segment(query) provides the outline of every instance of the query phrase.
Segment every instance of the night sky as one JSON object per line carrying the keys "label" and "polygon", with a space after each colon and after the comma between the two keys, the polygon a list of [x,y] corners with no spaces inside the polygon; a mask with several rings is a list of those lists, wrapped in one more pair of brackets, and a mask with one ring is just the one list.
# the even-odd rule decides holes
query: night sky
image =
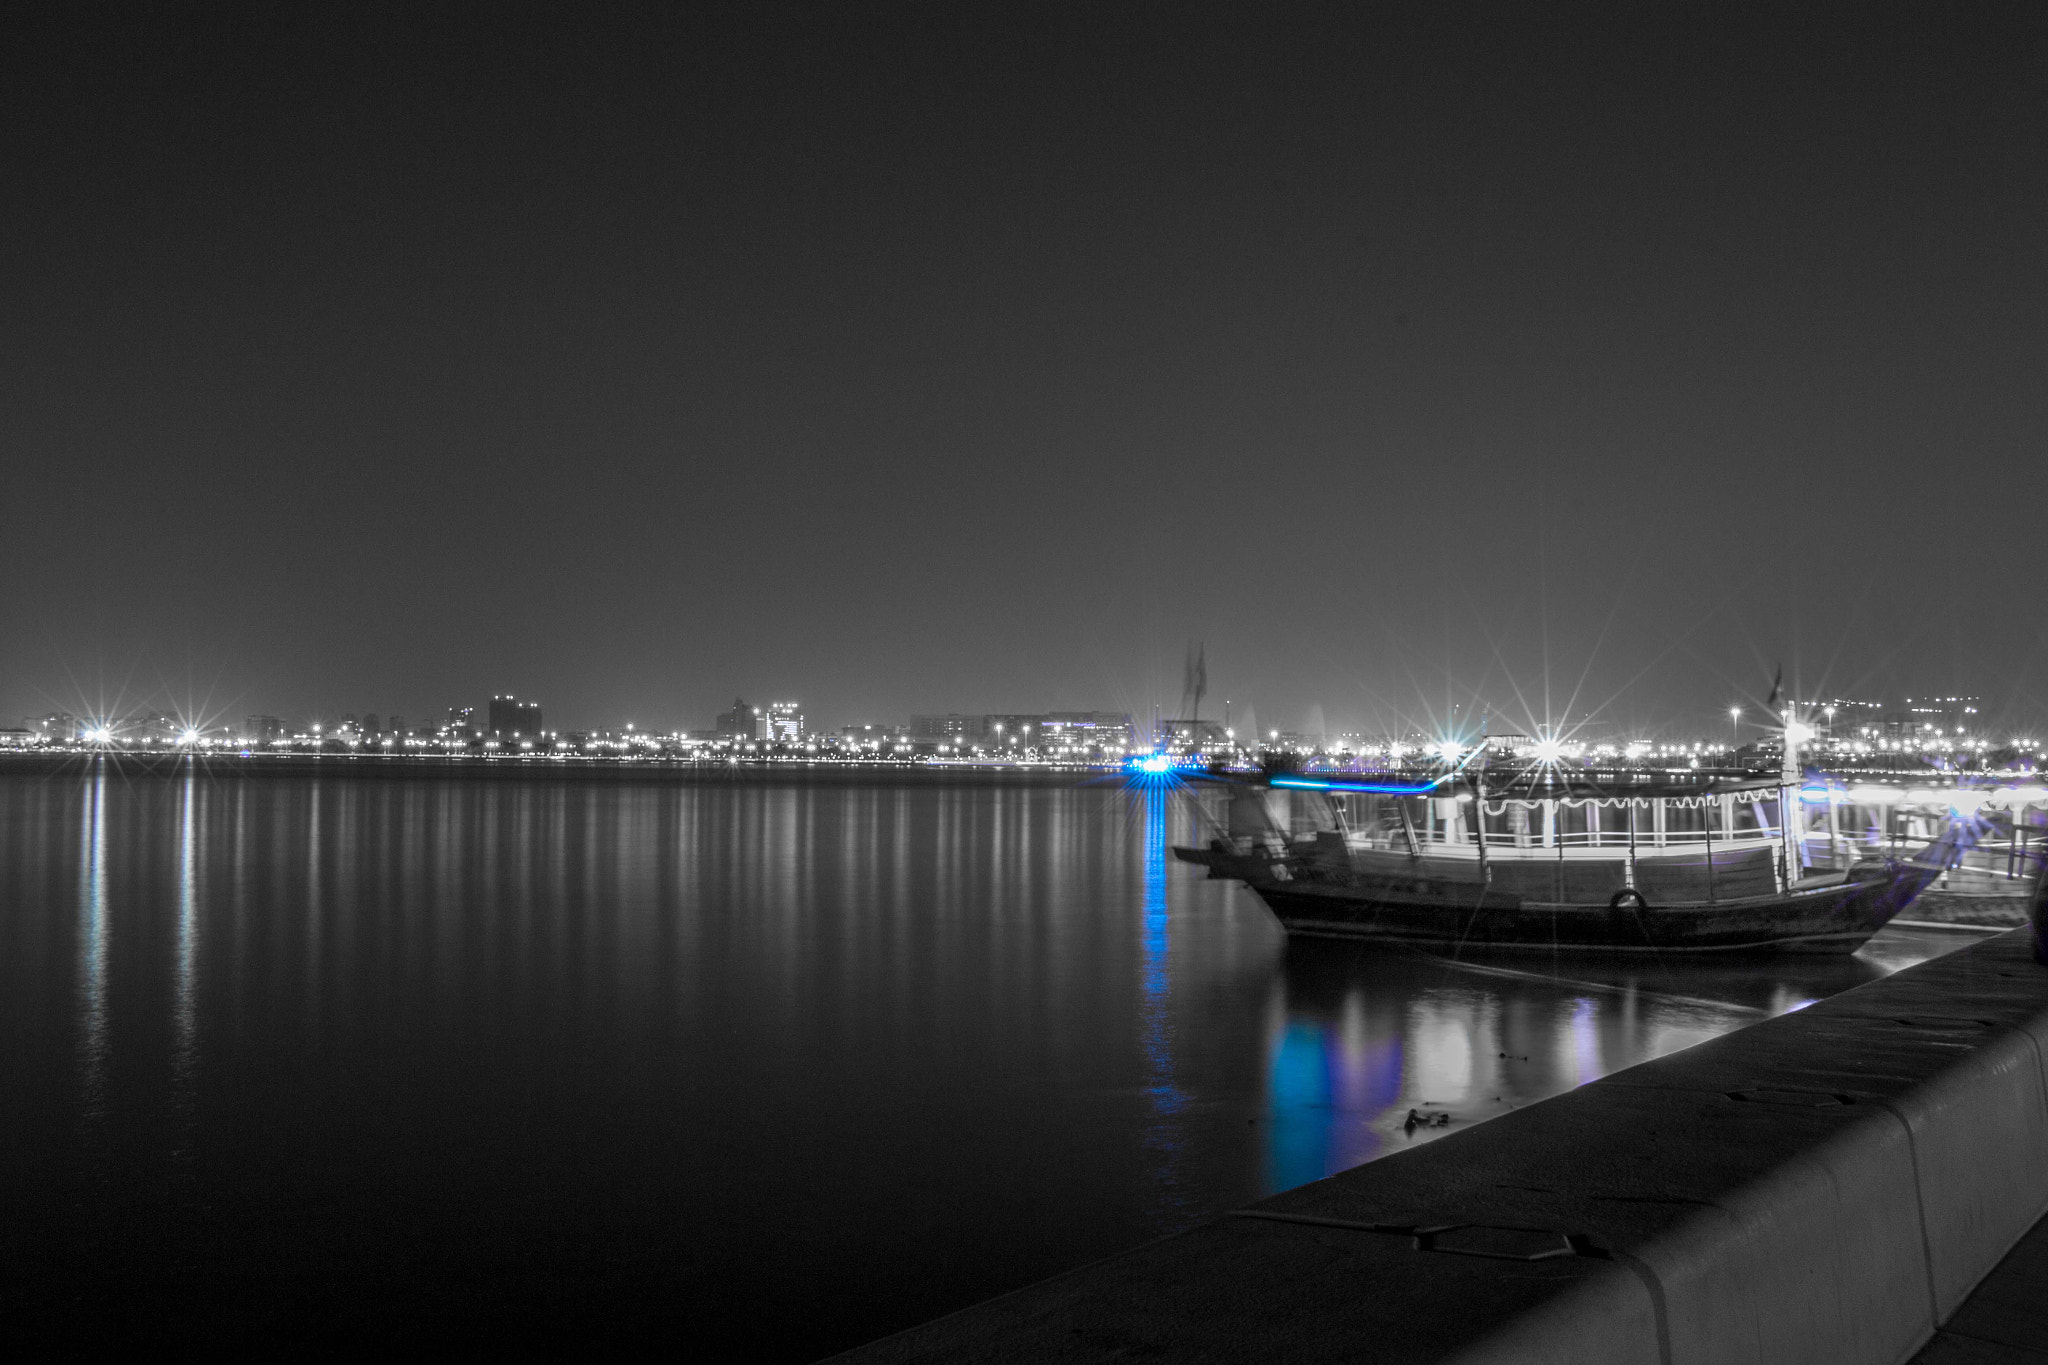
{"label": "night sky", "polygon": [[1802,696],[1979,691],[2015,727],[2048,711],[2040,569],[2048,476],[2048,174],[2038,9],[1814,6],[1738,21],[1731,7],[1418,7],[1415,23],[1363,8],[811,5],[616,7],[269,6],[59,11],[7,22],[0,272],[0,721],[116,700],[305,719],[367,711],[422,717],[505,690],[541,699],[553,726],[706,726],[731,697],[800,699],[814,723],[901,719],[916,710],[1174,709],[1187,642],[1206,641],[1212,710],[1250,704],[1263,726],[1424,727],[1459,702],[1520,724],[1585,720],[1587,735],[1721,733],[1730,701],[1761,702],[1779,663]]}

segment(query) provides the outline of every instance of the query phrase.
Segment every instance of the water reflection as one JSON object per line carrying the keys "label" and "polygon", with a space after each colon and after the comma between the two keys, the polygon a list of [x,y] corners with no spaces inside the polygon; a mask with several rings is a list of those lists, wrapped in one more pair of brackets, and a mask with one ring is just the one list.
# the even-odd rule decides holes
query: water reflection
{"label": "water reflection", "polygon": [[178,808],[177,919],[174,965],[175,984],[172,1011],[172,1066],[179,1107],[190,1110],[197,1058],[197,1009],[196,978],[200,928],[195,843],[199,818],[195,791],[196,775],[188,773],[180,792]]}
{"label": "water reflection", "polygon": [[[1255,898],[1170,859],[1178,816],[1170,794],[1003,788],[124,778],[94,771],[74,785],[0,778],[0,1002],[21,1025],[0,1032],[11,1101],[0,1136],[38,1158],[0,1166],[0,1196],[38,1252],[21,1293],[84,1333],[103,1304],[79,1284],[140,1285],[176,1266],[191,1331],[219,1332],[252,1300],[295,1304],[307,1327],[378,1347],[422,1341],[642,1354],[719,1326],[745,1326],[767,1357],[812,1358],[1421,1141],[1879,975],[1968,939],[1890,932],[1859,958],[1696,964],[1557,959],[1458,961],[1285,939]],[[134,1289],[133,1313],[156,1313],[171,1299]],[[395,1305],[364,1327],[361,1302]]]}
{"label": "water reflection", "polygon": [[103,1116],[107,1104],[106,1081],[109,1033],[107,990],[108,940],[110,936],[106,857],[107,777],[104,767],[96,764],[93,773],[79,786],[82,804],[78,915],[78,1076],[82,1102],[79,1117],[88,1122]]}
{"label": "water reflection", "polygon": [[1143,1047],[1148,1069],[1148,1088],[1153,1114],[1147,1140],[1162,1156],[1155,1178],[1173,1210],[1185,1206],[1178,1194],[1179,1174],[1176,1168],[1180,1144],[1177,1121],[1186,1101],[1175,1083],[1170,1002],[1172,988],[1170,922],[1167,892],[1169,798],[1154,786],[1143,793],[1144,838],[1142,872],[1143,976]]}
{"label": "water reflection", "polygon": [[1882,934],[1870,953],[1847,957],[1786,957],[1700,963],[1558,956],[1528,967],[1507,965],[1514,959],[1467,962],[1311,940],[1290,940],[1279,972],[1287,1008],[1269,1028],[1267,1190],[1287,1189],[1563,1091],[1932,957],[1971,940],[1942,932],[1895,929]]}

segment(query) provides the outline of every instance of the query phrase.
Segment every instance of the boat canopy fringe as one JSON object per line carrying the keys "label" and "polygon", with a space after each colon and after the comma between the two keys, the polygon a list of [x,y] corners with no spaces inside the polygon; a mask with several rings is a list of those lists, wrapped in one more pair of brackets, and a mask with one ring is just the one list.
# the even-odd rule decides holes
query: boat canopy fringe
{"label": "boat canopy fringe", "polygon": [[1504,815],[1510,807],[1537,809],[1551,804],[1574,808],[1620,808],[1634,804],[1646,805],[1661,801],[1671,808],[1684,809],[1718,806],[1723,796],[1731,795],[1751,804],[1777,799],[1776,788],[1757,791],[1702,793],[1690,795],[1567,796],[1488,798],[1484,804],[1488,815]]}

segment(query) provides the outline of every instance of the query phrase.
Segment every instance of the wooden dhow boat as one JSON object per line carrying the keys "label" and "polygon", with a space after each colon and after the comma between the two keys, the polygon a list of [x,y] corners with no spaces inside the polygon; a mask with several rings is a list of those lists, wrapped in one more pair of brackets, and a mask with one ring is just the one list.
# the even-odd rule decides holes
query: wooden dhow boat
{"label": "wooden dhow boat", "polygon": [[[1289,932],[1449,951],[1746,952],[1851,953],[1899,913],[1944,869],[1952,855],[1939,841],[1906,859],[1871,855],[1825,870],[1809,867],[1795,758],[1785,778],[1623,773],[1595,776],[1547,765],[1492,778],[1480,767],[1412,778],[1279,772],[1228,784],[1227,813],[1206,848],[1175,848],[1175,857],[1252,888]],[[1795,816],[1789,831],[1781,814],[1789,805]]]}

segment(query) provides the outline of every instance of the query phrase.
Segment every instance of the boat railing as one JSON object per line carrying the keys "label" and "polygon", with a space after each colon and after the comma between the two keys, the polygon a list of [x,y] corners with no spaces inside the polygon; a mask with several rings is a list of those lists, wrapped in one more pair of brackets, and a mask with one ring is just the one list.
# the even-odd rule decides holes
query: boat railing
{"label": "boat railing", "polygon": [[[1574,859],[1602,860],[1625,859],[1632,848],[1625,835],[1571,836],[1546,844],[1534,838],[1521,844],[1489,832],[1486,845],[1488,856],[1506,859],[1521,859],[1563,856]],[[1777,832],[1741,831],[1736,837],[1698,832],[1672,837],[1662,845],[1642,838],[1632,846],[1639,859],[1682,853],[1780,847]],[[1417,851],[1426,856],[1442,854],[1476,856],[1479,842],[1469,832],[1461,839],[1417,839]],[[1353,846],[1391,852],[1408,852],[1402,832],[1374,831],[1352,835]]]}
{"label": "boat railing", "polygon": [[[1631,840],[1627,831],[1574,831],[1549,835],[1507,835],[1487,830],[1487,852],[1494,853],[1553,853],[1558,849],[1596,855],[1619,855],[1631,848],[1641,855],[1650,855],[1671,849],[1705,849],[1709,847],[1774,847],[1781,841],[1777,830],[1766,829],[1737,829],[1734,834],[1700,829],[1677,829],[1658,835],[1639,833]],[[1459,829],[1447,837],[1442,829],[1434,829],[1427,838],[1418,831],[1414,841],[1419,849],[1477,849],[1480,839],[1469,829]],[[1354,844],[1379,849],[1407,849],[1407,836],[1400,828],[1372,827],[1352,834]]]}
{"label": "boat railing", "polygon": [[[2048,854],[2048,832],[2023,825],[2015,832],[1981,837],[1968,847],[1948,854],[1951,871],[1964,874],[1955,881],[1993,891],[1998,883],[2026,882],[2037,876],[2044,854]],[[1938,846],[1939,837],[1905,837],[1877,832],[1846,832],[1808,829],[1803,840],[1808,867],[1844,867],[1857,860],[1873,857],[1912,858]]]}

